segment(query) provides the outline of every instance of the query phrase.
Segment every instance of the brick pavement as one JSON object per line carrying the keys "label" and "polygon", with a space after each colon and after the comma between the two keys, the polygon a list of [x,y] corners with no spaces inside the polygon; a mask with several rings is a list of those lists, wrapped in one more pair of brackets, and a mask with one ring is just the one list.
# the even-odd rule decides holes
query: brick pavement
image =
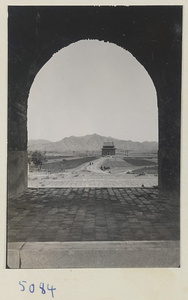
{"label": "brick pavement", "polygon": [[178,240],[180,235],[179,222],[179,200],[172,194],[165,194],[154,188],[52,188],[47,188],[43,189],[30,189],[22,195],[16,198],[8,200],[8,242],[37,242],[58,241],[62,242],[69,241],[114,241],[173,240]]}

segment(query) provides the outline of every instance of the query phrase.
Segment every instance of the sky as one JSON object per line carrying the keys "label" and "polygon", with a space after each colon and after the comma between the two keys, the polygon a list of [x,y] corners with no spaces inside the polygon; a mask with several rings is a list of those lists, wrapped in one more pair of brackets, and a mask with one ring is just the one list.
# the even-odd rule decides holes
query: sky
{"label": "sky", "polygon": [[112,43],[94,40],[82,40],[66,47],[57,52],[53,56],[41,69],[37,74],[30,90],[28,105],[28,139],[45,139],[51,141],[59,141],[65,137],[74,136],[82,136],[96,133],[103,136],[110,136],[119,139],[137,141],[141,142],[146,141],[158,141],[158,120],[157,97],[154,85],[149,75],[142,65],[135,59],[131,53]]}

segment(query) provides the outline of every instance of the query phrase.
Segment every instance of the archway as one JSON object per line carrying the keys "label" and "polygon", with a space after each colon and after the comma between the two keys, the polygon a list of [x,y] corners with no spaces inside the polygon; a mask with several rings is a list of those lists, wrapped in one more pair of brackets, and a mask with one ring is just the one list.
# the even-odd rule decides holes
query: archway
{"label": "archway", "polygon": [[104,40],[114,43],[131,52],[149,73],[155,85],[157,92],[159,112],[159,187],[164,190],[171,189],[178,191],[180,179],[180,139],[181,75],[181,21],[182,7],[162,7],[142,7],[142,14],[139,7],[9,7],[9,104],[8,147],[9,151],[8,158],[8,188],[10,196],[21,192],[27,188],[27,100],[31,85],[37,73],[55,52],[68,45],[81,39],[93,39]]}

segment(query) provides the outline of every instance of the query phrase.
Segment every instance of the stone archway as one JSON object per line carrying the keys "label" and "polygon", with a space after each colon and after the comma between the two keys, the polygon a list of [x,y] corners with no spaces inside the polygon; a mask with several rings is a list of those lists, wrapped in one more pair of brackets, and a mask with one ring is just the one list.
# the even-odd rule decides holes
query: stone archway
{"label": "stone archway", "polygon": [[27,103],[29,91],[36,74],[55,52],[68,45],[81,39],[97,39],[111,42],[129,51],[145,67],[153,81],[157,91],[159,115],[159,189],[179,191],[180,179],[180,129],[181,95],[181,36],[182,6],[177,6],[113,7],[29,7],[13,7],[9,8],[9,65],[8,78],[9,82],[8,99],[8,191],[10,196],[24,191],[27,187]]}

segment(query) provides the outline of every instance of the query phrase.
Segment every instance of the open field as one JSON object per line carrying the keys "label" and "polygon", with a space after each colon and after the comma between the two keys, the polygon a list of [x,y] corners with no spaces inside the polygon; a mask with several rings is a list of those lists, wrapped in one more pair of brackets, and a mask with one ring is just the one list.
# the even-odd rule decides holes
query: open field
{"label": "open field", "polygon": [[152,159],[136,157],[125,157],[122,159],[126,162],[131,164],[135,166],[148,166],[155,165],[157,164],[157,160],[156,159]]}
{"label": "open field", "polygon": [[149,187],[158,185],[158,172],[156,158],[151,160],[147,158],[129,157],[128,158],[121,155],[119,155],[112,157],[96,157],[92,156],[78,157],[69,157],[66,159],[62,157],[48,159],[48,161],[42,167],[41,171],[38,171],[35,167],[29,174],[29,187],[74,187],[72,186],[82,187],[86,186],[93,187],[105,187],[116,186],[120,187],[139,186],[145,186]]}
{"label": "open field", "polygon": [[98,158],[96,157],[91,157],[73,158],[68,157],[68,160],[67,158],[53,159],[49,159],[43,166],[43,170],[44,170],[55,173],[55,172],[59,172],[64,170],[73,169],[78,167],[85,163],[92,161]]}
{"label": "open field", "polygon": [[150,166],[142,168],[136,169],[131,172],[134,174],[139,174],[143,173],[148,174],[153,174],[158,175],[158,166],[156,165],[154,166]]}

